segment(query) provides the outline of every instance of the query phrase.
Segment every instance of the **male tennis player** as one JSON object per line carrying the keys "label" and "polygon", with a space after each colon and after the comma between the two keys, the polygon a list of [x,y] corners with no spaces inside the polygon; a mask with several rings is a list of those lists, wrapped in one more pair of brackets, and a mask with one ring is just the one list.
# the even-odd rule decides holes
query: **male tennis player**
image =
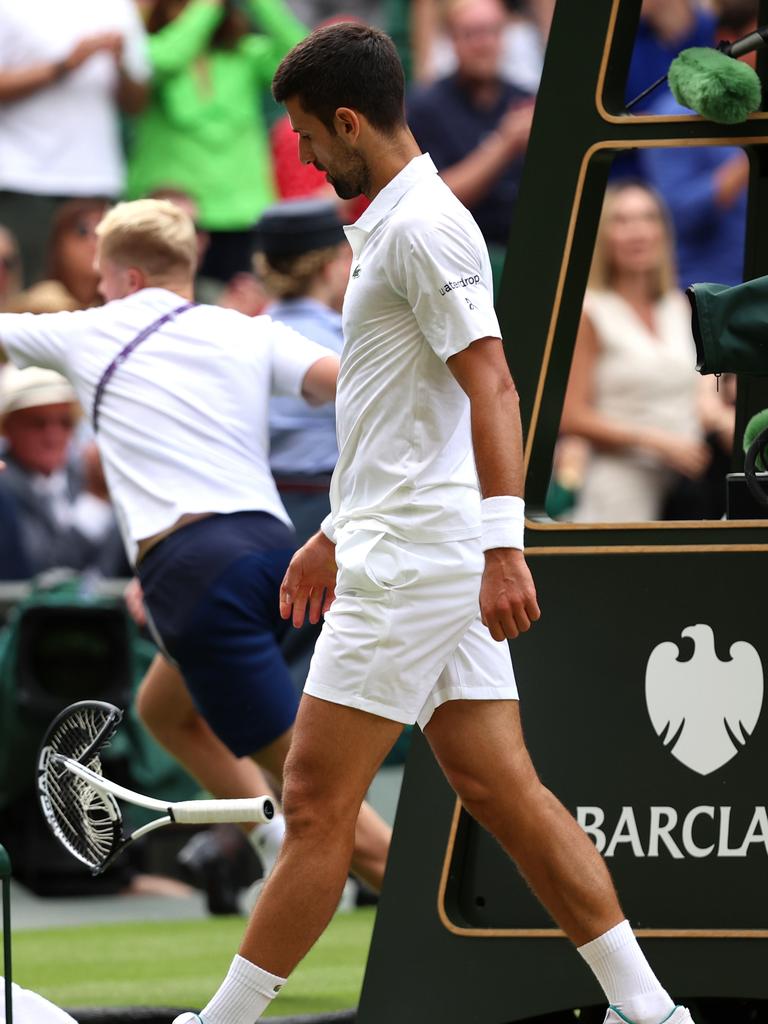
{"label": "male tennis player", "polygon": [[[232,757],[252,756],[279,779],[297,708],[294,686],[277,644],[283,625],[278,612],[279,586],[295,546],[293,528],[281,502],[269,468],[269,395],[300,395],[317,404],[334,398],[339,356],[266,316],[249,318],[234,311],[192,303],[198,243],[190,216],[168,201],[142,200],[116,206],[99,225],[98,263],[105,306],[74,313],[0,315],[0,343],[15,364],[53,368],[68,377],[93,424],[111,496],[129,555],[137,568],[147,606],[162,645],[178,663],[191,696],[176,691],[173,707],[165,694],[169,715],[201,716],[196,754],[171,743],[171,751],[221,797],[244,796],[242,774],[231,770]],[[356,861],[360,874],[376,886],[383,875],[390,830],[367,806],[362,813]],[[203,754],[209,759],[205,773],[195,771]]]}
{"label": "male tennis player", "polygon": [[391,40],[378,30],[344,23],[316,31],[284,58],[273,81],[274,96],[288,108],[302,160],[324,170],[340,197],[367,195],[372,204],[348,232],[354,260],[343,312],[345,339],[337,398],[340,457],[332,485],[331,519],[293,558],[281,590],[281,611],[298,623],[327,611],[300,707],[285,776],[286,841],[225,981],[199,1016],[184,1013],[175,1023],[253,1024],[329,922],[346,877],[357,811],[367,786],[405,723],[418,722],[464,807],[502,843],[546,908],[577,946],[612,1003],[606,1020],[650,1024],[690,1022],[688,1010],[675,1006],[650,969],[620,908],[605,864],[575,820],[537,778],[523,741],[508,643],[540,617],[535,592],[523,555],[522,445],[516,393],[505,360],[491,293],[491,271],[484,242],[472,218],[438,177],[428,155],[421,155],[403,119],[403,72]]}

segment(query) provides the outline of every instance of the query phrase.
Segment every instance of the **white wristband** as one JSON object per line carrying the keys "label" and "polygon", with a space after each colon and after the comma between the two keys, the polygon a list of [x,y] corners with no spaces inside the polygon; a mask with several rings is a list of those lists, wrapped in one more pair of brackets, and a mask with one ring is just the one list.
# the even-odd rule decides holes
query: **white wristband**
{"label": "white wristband", "polygon": [[495,548],[509,548],[524,549],[524,532],[525,510],[524,501],[521,497],[504,495],[486,498],[481,501],[481,543],[483,551]]}
{"label": "white wristband", "polygon": [[330,512],[322,521],[320,525],[320,530],[332,543],[336,544],[336,532],[333,523],[333,516]]}

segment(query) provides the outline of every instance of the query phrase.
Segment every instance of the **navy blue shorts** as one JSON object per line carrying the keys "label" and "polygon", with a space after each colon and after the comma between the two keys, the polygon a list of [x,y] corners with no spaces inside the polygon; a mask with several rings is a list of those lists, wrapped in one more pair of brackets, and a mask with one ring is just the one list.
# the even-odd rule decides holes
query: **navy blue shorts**
{"label": "navy blue shorts", "polygon": [[295,546],[294,532],[267,512],[240,512],[201,519],[177,530],[151,549],[137,567],[145,602],[163,645],[180,669],[195,705],[216,734],[236,756],[250,755],[277,739],[293,725],[299,699],[278,644],[288,625],[279,617],[279,587]]}

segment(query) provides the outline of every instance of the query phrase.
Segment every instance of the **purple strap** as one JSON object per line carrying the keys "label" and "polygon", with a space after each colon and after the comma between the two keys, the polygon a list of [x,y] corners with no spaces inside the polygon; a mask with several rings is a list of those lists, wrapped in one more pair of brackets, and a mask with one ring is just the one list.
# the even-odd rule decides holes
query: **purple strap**
{"label": "purple strap", "polygon": [[98,431],[98,423],[101,404],[107,384],[117,369],[132,353],[137,347],[166,323],[173,320],[182,313],[195,306],[195,302],[188,302],[168,312],[144,329],[130,342],[121,350],[105,370],[97,385],[93,402],[92,420],[94,432]]}

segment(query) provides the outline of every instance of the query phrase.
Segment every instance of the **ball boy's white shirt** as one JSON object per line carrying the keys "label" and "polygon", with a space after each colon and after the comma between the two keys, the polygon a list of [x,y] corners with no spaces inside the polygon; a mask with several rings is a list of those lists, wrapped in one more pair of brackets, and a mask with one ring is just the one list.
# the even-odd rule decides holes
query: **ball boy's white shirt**
{"label": "ball boy's white shirt", "polygon": [[461,540],[480,536],[480,498],[471,437],[469,400],[446,365],[446,360],[480,338],[502,336],[493,306],[492,277],[486,245],[473,218],[443,182],[428,154],[414,158],[378,195],[354,225],[344,228],[354,253],[343,311],[344,342],[336,403],[337,427],[340,455],[331,486],[331,517],[323,526],[330,535],[347,526],[383,532],[414,542]]}
{"label": "ball boy's white shirt", "polygon": [[[125,183],[119,115],[115,98],[119,75],[113,57],[105,53],[96,53],[76,69],[50,85],[20,99],[0,104],[0,189],[51,196],[119,196]],[[151,74],[144,28],[133,0],[0,0],[0,70],[7,71],[63,60],[82,38],[105,32],[118,32],[124,37],[123,64],[132,79],[145,82]]]}
{"label": "ball boy's white shirt", "polygon": [[[129,555],[134,560],[137,543],[170,527],[184,514],[263,510],[290,525],[269,469],[268,401],[271,395],[300,395],[305,373],[318,359],[335,354],[266,316],[251,318],[230,310],[200,304],[166,323],[135,349],[110,377],[101,403],[97,439],[110,494]],[[161,288],[148,288],[99,308],[51,314],[0,314],[0,344],[19,367],[35,365],[59,371],[70,380],[87,415],[91,417],[95,392],[103,373],[118,353],[151,323],[184,303],[178,295]]]}

